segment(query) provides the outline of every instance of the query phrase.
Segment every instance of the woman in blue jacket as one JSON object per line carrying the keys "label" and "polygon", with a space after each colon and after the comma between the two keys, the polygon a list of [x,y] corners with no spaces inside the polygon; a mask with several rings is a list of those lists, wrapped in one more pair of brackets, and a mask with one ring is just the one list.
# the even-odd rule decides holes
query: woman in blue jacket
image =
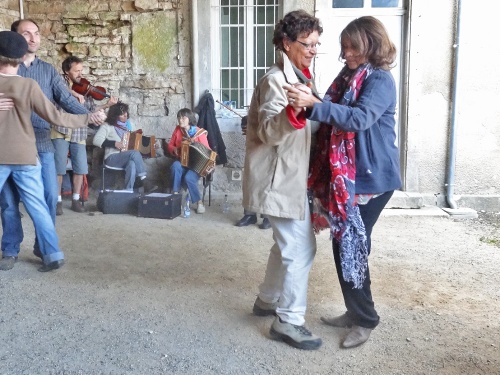
{"label": "woman in blue jacket", "polygon": [[352,22],[341,32],[341,59],[345,61],[344,67],[329,88],[323,100],[317,99],[306,86],[287,87],[289,104],[295,107],[306,109],[297,116],[297,121],[314,120],[322,123],[317,135],[316,151],[311,161],[308,185],[313,197],[312,221],[316,231],[326,228],[331,229],[334,259],[347,311],[343,315],[333,318],[321,318],[324,323],[337,327],[351,327],[350,331],[342,343],[343,348],[355,347],[367,341],[372,331],[379,323],[379,317],[375,309],[371,293],[368,257],[371,247],[371,234],[378,217],[396,189],[401,188],[399,153],[396,143],[395,121],[396,99],[395,82],[390,71],[396,56],[396,50],[382,23],[373,17],[360,17]]}

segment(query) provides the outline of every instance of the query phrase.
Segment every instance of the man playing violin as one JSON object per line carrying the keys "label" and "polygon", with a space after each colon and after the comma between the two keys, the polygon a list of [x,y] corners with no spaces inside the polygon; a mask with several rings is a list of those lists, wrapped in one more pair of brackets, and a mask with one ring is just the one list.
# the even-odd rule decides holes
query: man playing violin
{"label": "man playing violin", "polygon": [[[41,39],[39,28],[36,22],[30,19],[23,19],[14,22],[11,26],[11,30],[20,34],[25,38],[28,44],[28,51],[25,57],[24,63],[20,64],[17,72],[19,76],[32,78],[37,82],[45,95],[49,100],[60,105],[65,111],[74,114],[86,114],[90,112],[76,100],[67,89],[62,79],[53,66],[39,59],[36,54],[40,47]],[[57,174],[55,169],[54,148],[50,138],[51,124],[32,112],[31,119],[35,134],[37,151],[41,166],[44,194],[45,199],[50,212],[51,219],[55,224],[57,197]],[[14,183],[10,177],[4,185],[0,195],[1,218],[3,230],[1,248],[3,253],[19,253],[20,245],[23,239],[23,232],[19,208],[20,196]],[[103,123],[102,112],[91,112],[91,119],[93,123],[99,125]],[[35,256],[42,257],[37,240],[35,240],[34,251]]]}
{"label": "man playing violin", "polygon": [[[73,183],[72,202],[71,209],[76,212],[85,212],[84,208],[80,202],[80,194],[84,178],[84,175],[88,174],[88,169],[86,147],[86,142],[88,135],[88,128],[82,128],[72,129],[67,127],[53,126],[51,132],[51,137],[55,150],[55,164],[58,182],[58,194],[56,210],[56,215],[63,215],[61,188],[63,177],[66,173],[68,152],[69,151],[73,174]],[[118,98],[112,97],[104,104],[97,106],[92,96],[79,94],[72,89],[74,84],[78,84],[82,81],[83,61],[79,58],[75,56],[70,56],[62,62],[63,77],[72,95],[90,112],[106,109],[112,105],[117,103]]]}

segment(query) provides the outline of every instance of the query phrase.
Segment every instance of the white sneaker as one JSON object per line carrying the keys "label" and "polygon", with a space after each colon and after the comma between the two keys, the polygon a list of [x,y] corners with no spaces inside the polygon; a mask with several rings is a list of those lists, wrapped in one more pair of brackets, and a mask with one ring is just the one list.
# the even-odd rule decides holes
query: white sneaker
{"label": "white sneaker", "polygon": [[197,209],[196,207],[196,211],[198,214],[202,214],[205,213],[205,207],[203,203],[202,202],[198,202]]}

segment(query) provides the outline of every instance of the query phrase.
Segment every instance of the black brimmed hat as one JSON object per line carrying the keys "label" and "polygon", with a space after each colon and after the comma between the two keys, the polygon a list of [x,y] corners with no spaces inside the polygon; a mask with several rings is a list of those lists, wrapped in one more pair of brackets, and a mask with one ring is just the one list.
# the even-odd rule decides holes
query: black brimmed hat
{"label": "black brimmed hat", "polygon": [[28,45],[24,37],[16,32],[8,31],[0,31],[0,56],[14,59],[21,58],[27,53],[28,49]]}

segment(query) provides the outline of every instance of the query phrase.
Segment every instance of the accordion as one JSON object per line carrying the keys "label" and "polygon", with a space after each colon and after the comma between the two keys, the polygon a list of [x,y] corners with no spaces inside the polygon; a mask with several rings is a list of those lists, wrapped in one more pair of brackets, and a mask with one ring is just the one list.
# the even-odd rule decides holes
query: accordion
{"label": "accordion", "polygon": [[188,140],[183,140],[181,147],[181,157],[180,161],[182,166],[186,167],[196,172],[202,177],[204,177],[212,172],[215,168],[215,162],[217,155],[217,153],[208,148],[199,142],[191,142]]}
{"label": "accordion", "polygon": [[123,133],[122,142],[124,146],[124,150],[135,150],[139,151],[144,158],[152,158],[156,157],[156,150],[154,146],[156,141],[155,136],[143,136],[142,131],[128,132]]}

